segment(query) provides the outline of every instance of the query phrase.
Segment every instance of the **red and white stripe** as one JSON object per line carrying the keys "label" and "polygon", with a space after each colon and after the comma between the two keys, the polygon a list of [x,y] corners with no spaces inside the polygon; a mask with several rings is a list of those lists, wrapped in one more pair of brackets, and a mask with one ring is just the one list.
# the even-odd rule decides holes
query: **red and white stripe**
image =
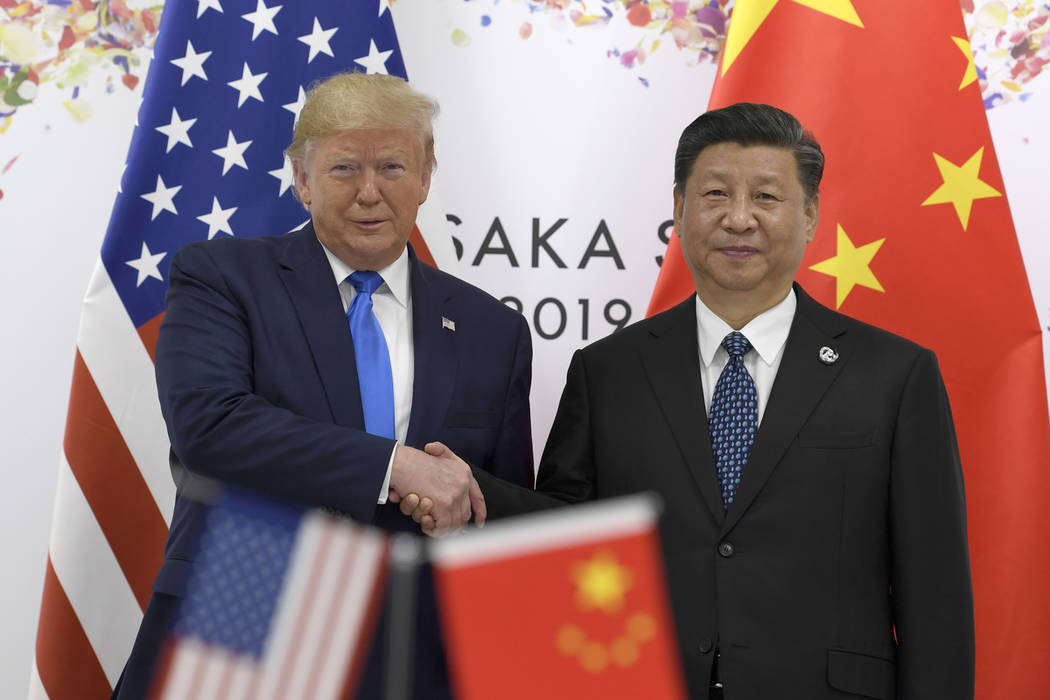
{"label": "red and white stripe", "polygon": [[260,661],[188,638],[178,640],[160,695],[160,700],[293,700],[301,698],[336,699],[344,696],[349,674],[366,649],[371,617],[376,610],[386,567],[387,543],[385,536],[318,514],[309,514],[303,519],[289,566],[289,578],[281,594],[271,632]]}
{"label": "red and white stripe", "polygon": [[30,680],[29,699],[106,698],[120,674],[129,653],[159,565],[174,500],[174,489],[168,468],[166,431],[159,409],[151,354],[157,322],[134,328],[99,259],[83,305],[63,451],[61,457],[34,664]]}

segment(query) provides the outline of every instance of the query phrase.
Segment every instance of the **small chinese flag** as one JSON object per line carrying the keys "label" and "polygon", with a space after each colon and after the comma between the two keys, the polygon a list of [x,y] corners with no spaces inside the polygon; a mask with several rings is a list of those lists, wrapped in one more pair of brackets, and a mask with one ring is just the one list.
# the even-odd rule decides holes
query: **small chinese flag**
{"label": "small chinese flag", "polygon": [[660,547],[656,530],[657,507],[652,497],[636,496],[519,518],[489,525],[485,530],[437,542],[431,550],[455,696],[463,700],[574,697],[632,697],[665,700],[686,698],[678,651],[669,611]]}
{"label": "small chinese flag", "polygon": [[[797,280],[826,306],[916,340],[938,354],[954,414],[966,484],[977,637],[977,697],[983,700],[1050,697],[1050,534],[1050,436],[1041,334],[990,133],[959,0],[929,0],[911,5],[861,0],[737,0],[711,101],[712,109],[743,101],[769,103],[793,113],[820,141],[827,157],[816,240],[808,247]],[[649,313],[666,309],[693,291],[677,238],[672,239],[655,289]]]}

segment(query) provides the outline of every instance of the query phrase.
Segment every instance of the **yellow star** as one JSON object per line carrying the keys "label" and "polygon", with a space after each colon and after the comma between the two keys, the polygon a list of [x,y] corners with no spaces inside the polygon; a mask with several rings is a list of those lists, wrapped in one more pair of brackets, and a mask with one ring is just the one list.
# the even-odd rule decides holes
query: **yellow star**
{"label": "yellow star", "polygon": [[633,584],[631,572],[627,568],[620,565],[613,554],[607,551],[598,551],[590,560],[577,564],[574,568],[573,577],[577,585],[576,599],[579,605],[585,610],[600,609],[611,614],[619,611],[623,604],[624,594]]}
{"label": "yellow star", "polygon": [[811,270],[836,277],[836,309],[840,308],[854,286],[859,285],[883,292],[885,291],[870,269],[870,263],[884,242],[885,238],[869,243],[858,248],[854,246],[841,225],[837,226],[837,251],[836,256],[811,266]]}
{"label": "yellow star", "polygon": [[967,58],[967,66],[958,89],[961,90],[977,80],[978,76],[970,43],[968,39],[959,37],[951,36],[952,40]]}
{"label": "yellow star", "polygon": [[[725,44],[721,75],[725,74],[776,5],[780,0],[739,0],[734,7]],[[792,0],[797,3],[862,28],[863,24],[850,0]]]}
{"label": "yellow star", "polygon": [[959,167],[935,152],[933,156],[944,182],[923,202],[922,206],[952,202],[964,230],[967,228],[973,201],[977,199],[1001,197],[1001,193],[983,181],[979,179],[979,172],[983,154],[983,145],[971,158]]}
{"label": "yellow star", "polygon": [[859,27],[863,29],[863,25],[857,13],[850,0],[793,0],[797,3]]}

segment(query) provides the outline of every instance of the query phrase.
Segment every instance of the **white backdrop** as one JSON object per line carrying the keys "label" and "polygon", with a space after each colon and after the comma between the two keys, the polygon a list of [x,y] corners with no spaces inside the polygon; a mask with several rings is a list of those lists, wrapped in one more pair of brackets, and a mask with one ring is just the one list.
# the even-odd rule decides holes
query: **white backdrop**
{"label": "white backdrop", "polygon": [[[393,9],[409,77],[418,88],[438,98],[443,108],[437,126],[438,171],[434,182],[464,253],[458,274],[500,297],[518,297],[533,329],[535,352],[533,402],[536,451],[542,450],[571,351],[613,329],[603,316],[608,303],[615,319],[630,305],[632,321],[644,315],[663,246],[657,232],[671,212],[671,159],[679,130],[705,108],[714,74],[712,63],[697,64],[696,54],[669,46],[650,54],[644,65],[628,71],[607,50],[635,44],[641,34],[620,18],[601,28],[574,28],[558,13],[530,13],[528,3],[462,2],[455,0],[398,0]],[[0,549],[4,570],[0,617],[0,685],[6,697],[24,697],[31,661],[81,300],[100,245],[121,171],[141,88],[109,90],[99,74],[81,86],[81,97],[94,107],[94,116],[79,123],[61,103],[68,95],[53,84],[43,85],[35,102],[19,109],[0,141],[0,231],[0,461],[5,487],[0,492]],[[996,107],[988,113],[1042,327],[1050,326],[1050,212],[1043,201],[1050,154],[1050,81],[1045,74],[1030,83],[1031,99]],[[542,234],[561,219],[567,219],[547,241],[566,267],[559,268],[544,249],[533,266],[533,225]],[[497,217],[507,239],[493,238],[484,254],[483,245]],[[593,256],[579,268],[593,237],[604,226]],[[510,246],[519,266],[492,249]],[[533,25],[532,37],[523,40],[518,32],[526,20]],[[566,328],[551,340],[561,323],[558,305],[565,307]],[[625,268],[619,269],[609,254],[611,241]]]}

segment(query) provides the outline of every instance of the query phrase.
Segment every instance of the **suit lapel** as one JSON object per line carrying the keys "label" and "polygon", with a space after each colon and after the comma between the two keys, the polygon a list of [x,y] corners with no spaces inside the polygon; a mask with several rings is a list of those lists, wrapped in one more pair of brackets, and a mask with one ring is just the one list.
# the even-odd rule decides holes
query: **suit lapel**
{"label": "suit lapel", "polygon": [[[796,283],[797,308],[783,355],[755,442],[733,503],[729,509],[723,532],[732,528],[756,497],[814,409],[849,360],[850,348],[842,337],[845,331],[830,313],[811,298]],[[825,344],[838,352],[838,360],[830,364],[822,363],[818,353]]]}
{"label": "suit lapel", "polygon": [[413,397],[406,443],[411,446],[422,446],[421,436],[433,436],[439,434],[452,398],[458,368],[455,331],[443,326],[443,317],[460,324],[471,322],[466,318],[457,318],[452,308],[452,297],[436,272],[420,260],[409,245],[414,357]]}
{"label": "suit lapel", "polygon": [[364,424],[353,346],[338,290],[330,265],[310,223],[301,230],[288,234],[288,241],[281,257],[279,273],[292,300],[315,363],[335,424],[363,428]]}
{"label": "suit lapel", "polygon": [[669,425],[685,461],[707,505],[717,522],[721,522],[725,517],[707,429],[707,415],[704,405],[699,362],[694,296],[667,312],[651,329],[651,344],[642,354],[644,366],[664,416]]}

